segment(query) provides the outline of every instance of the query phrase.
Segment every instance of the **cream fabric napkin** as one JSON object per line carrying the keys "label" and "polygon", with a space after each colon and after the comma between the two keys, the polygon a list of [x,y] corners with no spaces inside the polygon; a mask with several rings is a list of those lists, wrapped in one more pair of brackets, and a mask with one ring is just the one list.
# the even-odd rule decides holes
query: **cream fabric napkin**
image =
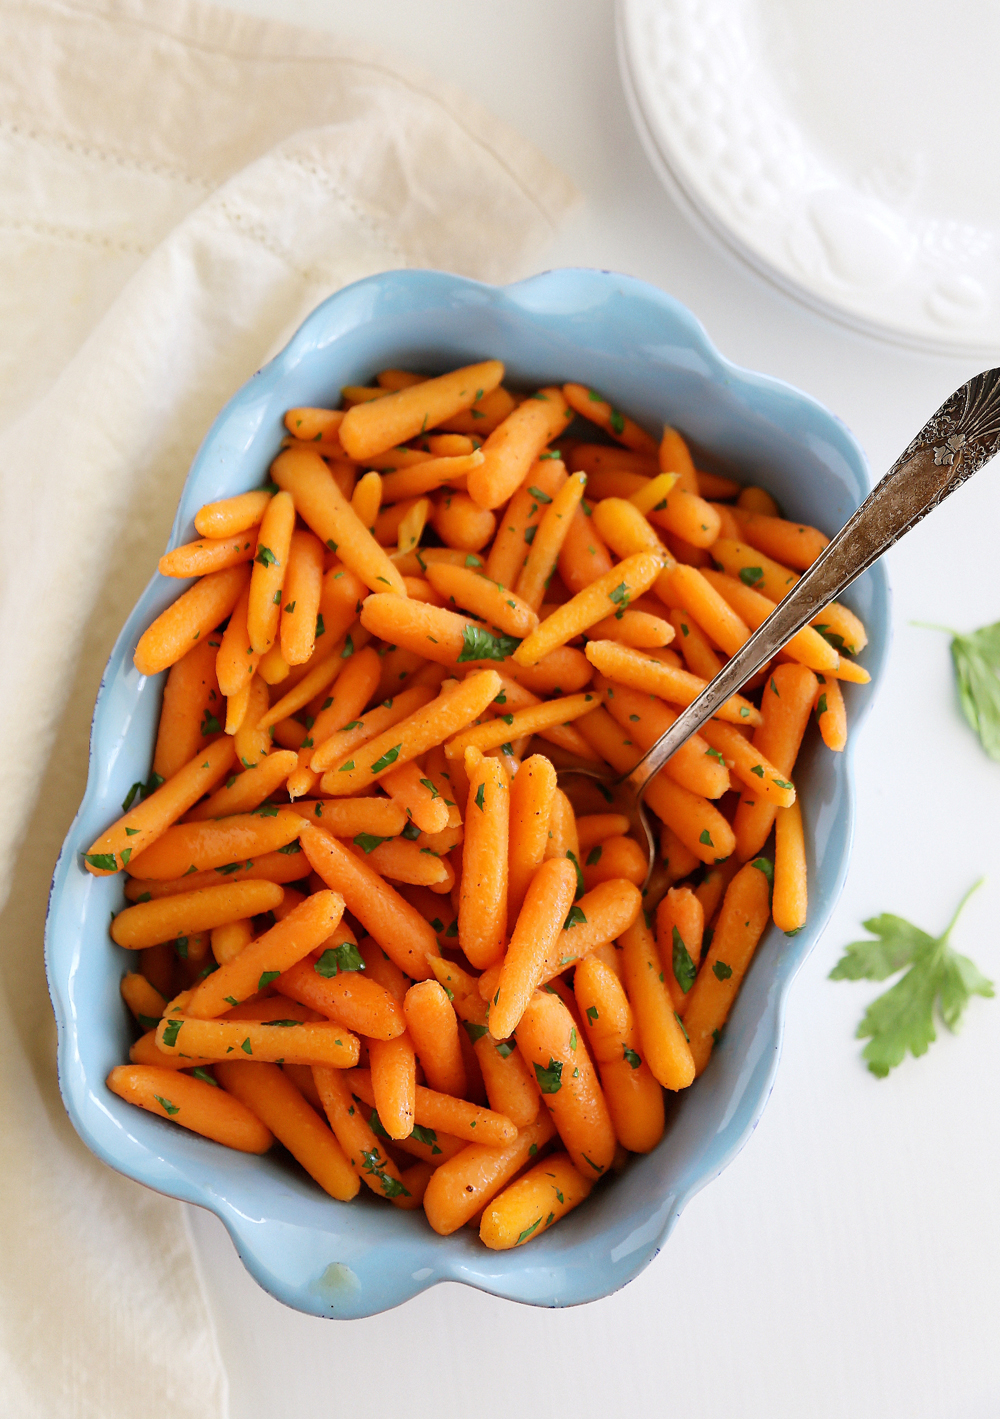
{"label": "cream fabric napkin", "polygon": [[162,550],[184,474],[216,411],[326,294],[368,273],[401,266],[436,266],[494,281],[522,274],[575,196],[569,183],[522,140],[456,93],[377,55],[346,48],[329,37],[247,19],[188,0],[0,0],[0,637],[6,671],[0,705],[0,902],[8,896],[0,938],[0,1079],[5,1137],[0,1163],[0,1376],[3,1412],[27,1419],[129,1419],[153,1408],[176,1419],[215,1419],[226,1411],[226,1385],[181,1208],[115,1175],[89,1155],[68,1125],[55,1085],[53,1024],[42,972],[42,930],[48,877],[85,783],[90,715],[105,656]]}

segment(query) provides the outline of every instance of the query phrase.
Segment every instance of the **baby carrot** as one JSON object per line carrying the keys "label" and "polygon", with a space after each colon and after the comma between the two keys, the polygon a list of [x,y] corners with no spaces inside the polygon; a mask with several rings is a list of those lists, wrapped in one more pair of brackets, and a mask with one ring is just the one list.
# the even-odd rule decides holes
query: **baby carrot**
{"label": "baby carrot", "polygon": [[[769,676],[761,698],[762,723],[753,736],[753,746],[772,763],[783,776],[790,778],[816,695],[818,682],[813,672],[798,663],[778,665]],[[742,861],[755,857],[762,848],[774,821],[775,805],[761,794],[745,787],[733,821],[738,858]]]}
{"label": "baby carrot", "polygon": [[253,531],[229,537],[217,539],[207,538],[180,546],[160,557],[158,567],[161,575],[180,578],[197,577],[253,560],[256,539]]}
{"label": "baby carrot", "polygon": [[106,1081],[109,1089],[126,1101],[236,1150],[256,1154],[266,1153],[273,1141],[272,1133],[245,1104],[210,1084],[168,1068],[152,1066],[130,1065],[113,1068]]}
{"label": "baby carrot", "polygon": [[329,695],[329,687],[342,672],[346,662],[361,645],[361,640],[351,639],[349,643],[337,642],[321,656],[315,655],[307,673],[260,717],[257,728],[264,730],[295,714],[319,694],[325,692]]}
{"label": "baby carrot", "polygon": [[369,1040],[370,1077],[375,1106],[384,1127],[390,1138],[406,1138],[412,1131],[415,1119],[416,1076],[414,1047],[406,1031],[389,1041]]}
{"label": "baby carrot", "polygon": [[156,1029],[152,1028],[136,1040],[129,1049],[129,1058],[131,1065],[150,1066],[168,1071],[172,1077],[182,1070],[190,1070],[197,1066],[211,1067],[216,1061],[208,1058],[180,1056],[168,1054],[158,1048],[156,1042]]}
{"label": "baby carrot", "polygon": [[716,721],[709,721],[703,728],[703,736],[716,751],[722,755],[738,779],[778,807],[787,807],[796,800],[794,786],[733,726]]}
{"label": "baby carrot", "polygon": [[703,633],[689,613],[680,609],[670,610],[669,619],[675,631],[675,646],[680,650],[689,671],[707,682],[713,678],[722,667],[722,658],[712,649]]}
{"label": "baby carrot", "polygon": [[161,780],[168,779],[195,756],[210,737],[221,732],[222,701],[215,670],[215,663],[220,637],[211,634],[199,642],[171,667],[165,685],[153,761],[153,773]]}
{"label": "baby carrot", "polygon": [[470,750],[465,766],[469,782],[469,794],[466,807],[458,922],[459,942],[468,960],[479,969],[491,965],[502,952],[507,917],[510,790],[505,769],[497,761]]}
{"label": "baby carrot", "polygon": [[520,665],[534,665],[548,653],[611,614],[624,611],[629,602],[653,585],[661,570],[661,563],[657,557],[648,553],[641,553],[625,559],[553,612],[516,650],[513,657]]}
{"label": "baby carrot", "polygon": [[706,578],[706,573],[692,566],[678,565],[669,577],[669,589],[678,602],[671,602],[672,607],[677,604],[691,615],[707,636],[730,657],[749,639],[750,629],[714,584]]}
{"label": "baby carrot", "polygon": [[144,975],[137,972],[129,972],[123,977],[120,988],[123,999],[137,1021],[143,1029],[155,1028],[162,1015],[167,1002],[163,995],[148,981]]}
{"label": "baby carrot", "polygon": [[807,910],[807,879],[805,846],[800,803],[777,809],[775,821],[774,889],[772,911],[776,926],[788,935],[794,935],[805,925]]}
{"label": "baby carrot", "polygon": [[842,691],[837,679],[820,674],[816,677],[819,682],[815,707],[821,735],[826,746],[836,752],[842,752],[846,744],[847,733],[846,714]]}
{"label": "baby carrot", "polygon": [[646,879],[648,866],[646,854],[632,837],[621,835],[609,837],[591,849],[584,860],[582,853],[584,882],[587,889],[591,890],[600,882],[619,879],[626,879],[642,889]]}
{"label": "baby carrot", "polygon": [[763,488],[752,485],[745,485],[737,498],[736,506],[747,511],[775,517],[779,515],[778,505],[773,497]]}
{"label": "baby carrot", "polygon": [[125,884],[125,896],[131,902],[143,902],[186,893],[225,882],[234,885],[249,881],[265,881],[273,884],[294,882],[303,875],[300,855],[278,851],[266,853],[251,861],[227,864],[220,868],[188,875],[176,881],[158,881],[140,878],[129,878]]}
{"label": "baby carrot", "polygon": [[628,833],[630,826],[630,820],[626,815],[615,813],[604,813],[577,817],[576,822],[581,857],[585,858],[592,848],[608,838]]}
{"label": "baby carrot", "polygon": [[[755,631],[773,611],[776,603],[735,579],[706,568],[701,574],[720,595],[735,609],[740,619]],[[805,626],[782,647],[788,655],[815,670],[835,672],[839,660],[838,652],[811,626]]]}
{"label": "baby carrot", "polygon": [[227,1062],[217,1066],[215,1072],[223,1088],[249,1108],[270,1127],[273,1133],[317,1183],[331,1196],[340,1201],[348,1201],[357,1194],[360,1184],[334,1134],[288,1078],[275,1065]]}
{"label": "baby carrot", "polygon": [[152,845],[207,792],[211,791],[232,767],[234,756],[233,743],[227,736],[210,744],[143,801],[131,808],[96,840],[84,856],[84,862],[88,871],[97,876],[113,873],[128,865],[130,859]]}
{"label": "baby carrot", "polygon": [[657,456],[628,450],[623,447],[612,447],[604,444],[582,443],[572,448],[567,461],[574,471],[585,471],[590,477],[611,472],[626,472],[635,477],[637,487],[639,477],[650,479],[660,471]]}
{"label": "baby carrot", "polygon": [[652,523],[681,538],[693,548],[710,548],[718,537],[720,528],[720,515],[711,504],[696,494],[679,485],[674,487],[647,514]]}
{"label": "baby carrot", "polygon": [[362,524],[373,532],[374,526],[382,499],[382,479],[379,473],[373,470],[361,476],[353,490],[350,501],[352,507]]}
{"label": "baby carrot", "polygon": [[250,574],[245,563],[205,575],[161,613],[140,637],[133,657],[135,666],[142,675],[150,676],[168,668],[181,659],[197,640],[211,631],[230,614],[249,580]]}
{"label": "baby carrot", "polygon": [[861,666],[841,655],[837,667],[825,673],[839,679],[852,683],[865,684],[869,683],[871,678],[868,672]]}
{"label": "baby carrot", "polygon": [[323,582],[323,547],[311,532],[296,530],[292,534],[288,555],[287,571],[282,590],[280,634],[281,652],[287,664],[295,665],[307,663],[315,650],[315,636]]}
{"label": "baby carrot", "polygon": [[670,826],[665,823],[661,826],[660,841],[660,853],[664,869],[672,883],[690,875],[699,865],[699,860],[681,841]]}
{"label": "baby carrot", "polygon": [[688,1087],[695,1077],[694,1058],[665,982],[652,932],[641,914],[621,939],[624,982],[635,1018],[644,1057],[654,1076],[664,1088],[679,1090]]}
{"label": "baby carrot", "polygon": [[691,888],[684,886],[669,889],[657,908],[656,919],[656,944],[667,988],[676,1011],[683,1013],[685,999],[693,984],[701,957],[705,919],[702,904]]}
{"label": "baby carrot", "polygon": [[679,476],[680,486],[692,493],[698,493],[697,476],[687,443],[677,430],[667,425],[664,429],[657,456],[658,464],[661,472],[676,472]]}
{"label": "baby carrot", "polygon": [[594,1058],[616,1136],[629,1151],[643,1153],[651,1151],[659,1141],[664,1129],[664,1107],[662,1089],[638,1051],[639,1042],[632,1011],[624,990],[616,974],[594,956],[577,966],[574,977],[574,993],[589,1048]]}
{"label": "baby carrot", "polygon": [[211,950],[216,961],[222,965],[235,958],[253,940],[253,926],[250,918],[229,922],[211,930]]}
{"label": "baby carrot", "polygon": [[[656,698],[624,685],[613,685],[601,678],[594,687],[603,695],[606,708],[618,724],[642,751],[649,749],[667,730],[677,717],[676,712]],[[720,798],[730,787],[728,771],[711,749],[711,740],[701,730],[690,737],[668,762],[664,772],[690,791],[712,799]]]}
{"label": "baby carrot", "polygon": [[[516,594],[537,612],[543,601],[545,588],[554,572],[560,552],[586,485],[586,474],[572,474],[546,508],[530,547],[527,560],[515,584]],[[521,663],[535,663],[545,654],[544,650],[535,660]]]}
{"label": "baby carrot", "polygon": [[783,565],[801,570],[807,570],[828,545],[829,539],[815,528],[737,507],[733,513],[741,528],[741,539]]}
{"label": "baby carrot", "polygon": [[427,575],[429,583],[452,605],[461,607],[509,635],[520,637],[528,636],[538,624],[538,614],[525,602],[501,585],[469,569],[439,563],[429,565]]}
{"label": "baby carrot", "polygon": [[337,552],[342,562],[373,590],[383,589],[405,597],[405,589],[399,572],[345,499],[322,459],[313,451],[285,450],[273,463],[271,473],[278,486],[291,493],[296,510],[324,545]]}
{"label": "baby carrot", "polygon": [[445,489],[435,501],[431,520],[435,530],[447,546],[471,553],[478,552],[492,540],[496,527],[496,520],[492,512],[482,508],[462,490]]}
{"label": "baby carrot", "polygon": [[230,498],[204,505],[195,516],[195,528],[201,536],[217,539],[226,538],[255,527],[259,524],[273,494],[264,490],[255,490]]}
{"label": "baby carrot", "polygon": [[507,1250],[540,1235],[564,1215],[586,1199],[593,1187],[593,1181],[581,1175],[564,1152],[548,1157],[506,1188],[485,1208],[480,1227],[480,1240],[493,1251]]}
{"label": "baby carrot", "polygon": [[544,455],[529,467],[520,486],[513,495],[498,525],[497,533],[486,563],[485,575],[505,587],[513,587],[527,558],[529,549],[544,511],[567,480],[567,472],[561,460],[551,455]]}
{"label": "baby carrot", "polygon": [[585,693],[576,695],[570,695],[523,709],[471,727],[458,733],[445,744],[445,752],[448,759],[461,758],[469,748],[474,747],[483,752],[525,736],[529,736],[558,725],[565,725],[591,711],[597,704],[597,695]]}
{"label": "baby carrot", "polygon": [[205,822],[176,824],[165,831],[156,842],[127,865],[130,875],[156,880],[171,880],[181,878],[190,870],[201,871],[252,858],[259,852],[275,851],[289,844],[299,835],[302,819],[291,810],[265,805],[263,810]]}
{"label": "baby carrot", "polygon": [[355,1032],[374,1039],[394,1039],[403,1033],[405,1026],[403,1011],[392,994],[381,983],[349,965],[341,970],[337,947],[328,946],[323,950],[306,957],[284,971],[273,984],[282,996],[303,1004]]}
{"label": "baby carrot", "polygon": [[577,835],[574,810],[567,796],[562,790],[557,788],[554,797],[550,815],[548,837],[545,855],[546,860],[553,858],[567,858],[575,863],[579,864],[579,844]]}
{"label": "baby carrot", "polygon": [[230,616],[229,623],[219,639],[219,648],[216,663],[216,670],[221,691],[227,698],[237,695],[248,685],[254,674],[260,658],[251,645],[247,625],[247,612],[250,588],[248,583],[242,590]]}
{"label": "baby carrot", "polygon": [[430,887],[435,890],[450,891],[454,881],[454,873],[448,860],[431,851],[424,853],[418,842],[398,838],[373,845],[360,843],[353,845],[356,855],[364,857],[380,876],[397,881]]}
{"label": "baby carrot", "polygon": [[422,831],[434,834],[445,829],[449,822],[449,811],[441,794],[416,761],[412,760],[393,769],[382,778],[382,786],[407,820],[412,821]]}
{"label": "baby carrot", "polygon": [[[259,720],[267,710],[269,702],[269,692],[267,684],[259,674],[255,674],[246,690],[246,705],[244,714],[234,733],[234,744],[238,761],[246,770],[254,767],[267,757],[272,747],[272,739],[269,729],[260,729]],[[227,713],[227,733],[231,729]]]}
{"label": "baby carrot", "polygon": [[471,408],[485,394],[495,389],[503,377],[503,366],[499,361],[491,360],[458,369],[445,374],[393,392],[370,403],[355,406],[347,412],[338,430],[341,443],[349,457],[361,462],[371,455],[399,445]]}
{"label": "baby carrot", "polygon": [[524,761],[513,781],[510,794],[509,872],[508,889],[508,925],[512,930],[522,906],[529,883],[544,859],[552,804],[556,788],[556,774],[550,760],[543,755],[535,755]]}
{"label": "baby carrot", "polygon": [[645,516],[627,499],[615,497],[605,497],[595,503],[592,514],[594,522],[600,535],[615,554],[623,558],[640,553],[648,553],[661,557],[665,571],[672,570],[674,559],[662,542],[657,533]]}
{"label": "baby carrot", "polygon": [[283,784],[297,765],[297,754],[287,750],[276,750],[259,761],[254,767],[227,780],[226,784],[193,808],[186,816],[187,823],[225,817],[234,814],[247,814],[257,808]]}
{"label": "baby carrot", "polygon": [[536,1121],[522,1129],[512,1142],[502,1147],[488,1147],[478,1143],[470,1144],[438,1168],[428,1184],[424,1197],[424,1207],[428,1222],[438,1235],[449,1235],[456,1231],[485,1206],[554,1136],[555,1130],[548,1110],[541,1110]]}
{"label": "baby carrot", "polygon": [[300,842],[311,866],[330,888],[341,893],[349,911],[371,934],[393,961],[413,979],[427,979],[432,973],[427,961],[427,956],[439,954],[435,933],[423,917],[376,873],[328,834],[305,819],[302,826]]}
{"label": "baby carrot", "polygon": [[431,689],[421,686],[414,686],[404,690],[390,700],[363,714],[322,739],[316,738],[316,729],[320,727],[318,720],[312,735],[318,745],[312,752],[310,767],[321,773],[351,758],[354,750],[366,744],[388,729],[398,724],[429,703],[434,697]]}
{"label": "baby carrot", "polygon": [[674,627],[660,616],[637,610],[626,610],[603,619],[588,629],[588,634],[597,639],[608,639],[617,640],[638,649],[651,649],[666,646],[674,639]]}
{"label": "baby carrot", "polygon": [[563,387],[563,394],[567,402],[574,411],[596,424],[617,441],[634,452],[651,457],[656,457],[657,447],[655,440],[631,419],[617,410],[603,396],[586,386],[568,382]]}
{"label": "baby carrot", "polygon": [[[567,967],[586,955],[598,944],[620,937],[635,920],[641,909],[641,892],[632,882],[620,879],[601,883],[586,893],[576,904],[576,909],[570,913],[563,931],[547,955],[542,977],[543,985],[565,971]],[[480,979],[481,994],[486,984],[486,972]]]}
{"label": "baby carrot", "polygon": [[529,469],[553,438],[563,431],[573,416],[559,388],[545,388],[533,394],[516,408],[487,438],[482,448],[484,463],[468,475],[467,485],[470,496],[483,508],[494,509],[506,502],[522,482]]}
{"label": "baby carrot", "polygon": [[734,877],[727,890],[710,946],[687,1000],[684,1019],[697,1074],[701,1073],[707,1065],[713,1045],[724,1024],[770,915],[770,885],[760,859],[744,866]]}
{"label": "baby carrot", "polygon": [[183,936],[208,931],[232,921],[247,918],[272,909],[282,901],[282,887],[269,882],[257,881],[213,886],[127,907],[116,916],[111,926],[112,939],[119,945],[131,949],[140,949]]}
{"label": "baby carrot", "polygon": [[324,777],[323,790],[335,796],[347,795],[375,782],[394,765],[416,758],[468,724],[480,714],[500,690],[499,676],[491,669],[473,673],[453,691],[442,694],[398,724],[376,736],[354,752],[352,758]]}
{"label": "baby carrot", "polygon": [[429,1086],[438,1092],[460,1097],[466,1093],[466,1076],[459,1040],[459,1029],[455,1009],[438,980],[427,980],[413,985],[408,989],[404,1002],[407,1030],[424,1071]]}
{"label": "baby carrot", "polygon": [[241,951],[239,955],[210,975],[196,987],[186,1007],[186,1014],[197,1018],[210,1019],[225,1013],[227,1007],[245,1000],[276,980],[282,973],[311,952],[334,931],[341,919],[344,908],[343,898],[336,892],[320,891],[306,898],[285,917]]}
{"label": "baby carrot", "polygon": [[331,1128],[355,1173],[378,1195],[392,1199],[406,1195],[408,1190],[403,1183],[397,1166],[385,1153],[380,1142],[359,1110],[354,1105],[349,1085],[342,1072],[322,1066],[315,1066],[312,1075],[321,1104]]}
{"label": "baby carrot", "polygon": [[611,570],[612,562],[607,548],[594,525],[591,508],[586,501],[582,501],[574,515],[559,555],[557,566],[560,577],[573,596]]}
{"label": "baby carrot", "polygon": [[[590,641],[586,648],[586,658],[609,680],[661,697],[670,704],[684,706],[690,704],[707,685],[708,681],[631,648],[606,641]],[[733,724],[757,726],[761,723],[760,712],[740,695],[733,695],[721,706],[715,717]]]}
{"label": "baby carrot", "polygon": [[157,1030],[157,1045],[162,1050],[221,1061],[238,1052],[258,1063],[287,1061],[306,1064],[327,1064],[339,1068],[350,1068],[358,1062],[359,1040],[339,1024],[331,1021],[308,1023],[277,1021],[264,1022],[217,1019],[197,1019],[180,1015],[161,1020]]}
{"label": "baby carrot", "polygon": [[546,957],[562,930],[576,891],[576,870],[571,862],[563,856],[543,862],[531,880],[502,963],[497,990],[490,1007],[489,1028],[495,1040],[502,1040],[513,1034],[540,980]]}
{"label": "baby carrot", "polygon": [[[499,1149],[513,1142],[518,1134],[509,1118],[461,1099],[418,1085],[416,1089],[414,1114],[417,1125],[476,1143],[484,1143],[487,1147]],[[353,1092],[369,1104],[375,1101],[373,1083],[369,1070],[355,1069],[348,1077]]]}
{"label": "baby carrot", "polygon": [[301,816],[319,824],[335,837],[352,839],[362,833],[385,838],[394,838],[402,832],[407,822],[404,811],[393,800],[374,796],[354,799],[335,800],[321,799],[302,799],[289,806]]}
{"label": "baby carrot", "polygon": [[338,440],[337,432],[344,417],[344,411],[309,407],[292,408],[286,412],[284,420],[286,427],[294,437],[304,440]]}
{"label": "baby carrot", "polygon": [[469,408],[441,422],[438,427],[443,430],[448,430],[465,435],[473,435],[483,438],[491,433],[516,407],[517,401],[504,387],[498,386],[479,399]]}
{"label": "baby carrot", "polygon": [[614,1156],[616,1139],[608,1108],[589,1054],[570,1013],[557,994],[537,990],[532,996],[518,1025],[517,1040],[519,1049],[534,1069],[544,1103],[550,1112],[557,1130],[576,1167],[588,1177],[600,1177],[610,1165]]}
{"label": "baby carrot", "polygon": [[390,504],[435,491],[479,467],[484,462],[482,451],[473,451],[451,456],[429,457],[424,461],[408,467],[398,467],[386,471],[382,476],[382,499],[385,504]]}

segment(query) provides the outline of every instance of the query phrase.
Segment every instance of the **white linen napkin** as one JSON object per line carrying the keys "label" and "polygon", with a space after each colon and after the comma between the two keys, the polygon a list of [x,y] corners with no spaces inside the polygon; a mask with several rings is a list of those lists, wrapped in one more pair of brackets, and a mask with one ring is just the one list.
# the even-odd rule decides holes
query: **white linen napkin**
{"label": "white linen napkin", "polygon": [[344,47],[328,36],[258,22],[189,0],[0,0],[0,637],[6,670],[0,705],[0,903],[8,897],[0,937],[0,1072],[5,1136],[0,1165],[0,1384],[5,1411],[26,1419],[132,1419],[151,1405],[175,1419],[218,1419],[226,1410],[226,1384],[181,1208],[117,1176],[86,1153],[63,1113],[55,1081],[53,1024],[41,965],[47,879],[86,782],[90,714],[104,661],[127,614],[156,564],[189,463],[216,412],[323,297],[349,281],[388,267],[437,266],[492,281],[520,275],[575,197],[572,186],[527,144],[460,95],[379,55]]}

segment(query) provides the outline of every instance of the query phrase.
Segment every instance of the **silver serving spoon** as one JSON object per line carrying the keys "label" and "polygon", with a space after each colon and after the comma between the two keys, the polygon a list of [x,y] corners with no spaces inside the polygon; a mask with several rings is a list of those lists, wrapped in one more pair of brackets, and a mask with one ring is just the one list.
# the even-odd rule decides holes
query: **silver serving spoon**
{"label": "silver serving spoon", "polygon": [[593,779],[610,806],[630,817],[640,843],[645,842],[648,856],[647,887],[656,861],[656,844],[642,801],[647,786],[672,755],[766,662],[900,538],[994,456],[1000,448],[1000,368],[976,375],[948,398],[915,437],[894,465],[767,619],[627,775],[620,777],[583,764],[558,768],[558,780],[564,788],[568,777]]}

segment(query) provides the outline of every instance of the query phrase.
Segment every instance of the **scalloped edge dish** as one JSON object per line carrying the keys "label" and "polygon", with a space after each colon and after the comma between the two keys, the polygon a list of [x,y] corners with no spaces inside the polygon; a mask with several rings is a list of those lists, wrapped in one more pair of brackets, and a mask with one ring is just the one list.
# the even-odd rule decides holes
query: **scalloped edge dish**
{"label": "scalloped edge dish", "polygon": [[[46,966],[57,1021],[59,1081],[70,1120],[91,1150],[118,1171],[166,1195],[209,1208],[224,1222],[249,1272],[274,1297],[308,1314],[353,1318],[379,1313],[446,1279],[536,1305],[563,1306],[605,1297],[638,1274],[658,1252],[688,1200],[728,1164],[752,1132],[770,1092],[778,1059],[787,988],[827,922],[846,875],[853,830],[852,746],[875,689],[844,685],[853,736],[845,754],[819,753],[810,734],[798,768],[810,855],[810,921],[794,940],[770,927],[756,953],[718,1049],[700,1080],[669,1106],[666,1134],[654,1153],[632,1160],[621,1175],[529,1248],[493,1254],[466,1229],[443,1239],[432,1233],[420,1212],[398,1212],[366,1197],[338,1204],[282,1157],[251,1158],[231,1152],[123,1103],[103,1085],[110,1067],[126,1058],[132,1032],[118,993],[125,960],[107,933],[108,914],[123,904],[120,878],[95,878],[80,867],[79,855],[114,816],[131,782],[146,778],[165,676],[142,678],[131,663],[138,635],[177,594],[177,583],[155,574],[130,616],[108,662],[95,709],[87,790],[55,868],[46,929]],[[613,273],[572,269],[549,272],[502,289],[435,272],[393,271],[348,286],[316,309],[281,353],[243,387],[218,416],[191,468],[172,529],[170,546],[189,540],[198,506],[262,483],[280,442],[286,407],[337,402],[340,386],[388,366],[445,369],[490,356],[505,360],[511,383],[532,386],[573,379],[593,385],[652,428],[668,419],[684,431],[709,466],[755,478],[773,491],[789,513],[833,532],[870,490],[864,454],[843,424],[811,398],[778,381],[737,368],[719,355],[690,311],[650,285]],[[888,650],[889,596],[885,571],[877,566],[856,583],[847,599],[870,630],[864,661],[876,683]]]}

